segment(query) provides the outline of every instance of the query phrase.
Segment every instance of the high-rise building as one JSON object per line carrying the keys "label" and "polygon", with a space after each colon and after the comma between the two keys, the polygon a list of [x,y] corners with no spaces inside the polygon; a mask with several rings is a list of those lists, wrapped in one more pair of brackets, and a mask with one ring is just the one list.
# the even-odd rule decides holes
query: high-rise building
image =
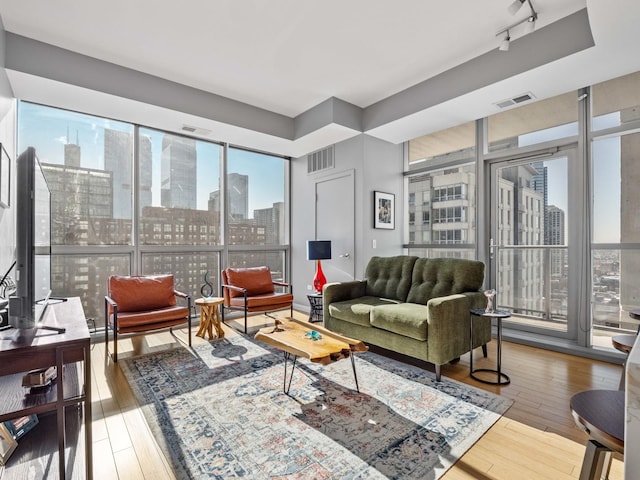
{"label": "high-rise building", "polygon": [[548,245],[565,245],[565,212],[554,205],[550,205],[547,209],[548,229]]}
{"label": "high-rise building", "polygon": [[115,244],[129,241],[129,239],[115,239],[111,234],[105,233],[110,231],[104,220],[112,221],[113,215],[112,174],[106,171],[55,164],[43,163],[42,167],[51,193],[52,240],[53,244],[78,245]]}
{"label": "high-rise building", "polygon": [[257,226],[263,226],[265,229],[265,243],[272,245],[276,245],[282,243],[284,240],[284,202],[278,202],[273,204],[273,206],[269,208],[255,210],[253,215],[255,224]]}
{"label": "high-rise building", "polygon": [[81,146],[75,144],[68,143],[64,145],[64,165],[71,167],[81,167]]}
{"label": "high-rise building", "polygon": [[[132,194],[131,185],[133,181],[132,171],[133,149],[133,135],[128,132],[104,129],[104,170],[112,172],[113,184],[113,214],[115,218],[132,219]],[[151,143],[149,137],[140,136],[140,153],[139,157],[140,167],[140,203],[142,208],[151,204],[151,188],[152,174]]]}
{"label": "high-rise building", "polygon": [[547,209],[548,205],[548,179],[547,168],[543,162],[535,162],[530,165],[537,173],[532,178],[532,188],[536,191],[542,193],[543,197],[543,221],[544,231],[543,236],[544,244],[547,245],[551,244],[549,241],[549,222]]}
{"label": "high-rise building", "polygon": [[166,134],[163,138],[162,145],[161,170],[161,205],[170,208],[196,209],[197,205],[197,156],[195,139]]}
{"label": "high-rise building", "polygon": [[249,176],[237,173],[229,173],[227,176],[227,186],[229,207],[228,210],[230,217],[235,221],[248,219],[248,213],[249,209],[248,205],[249,191]]}

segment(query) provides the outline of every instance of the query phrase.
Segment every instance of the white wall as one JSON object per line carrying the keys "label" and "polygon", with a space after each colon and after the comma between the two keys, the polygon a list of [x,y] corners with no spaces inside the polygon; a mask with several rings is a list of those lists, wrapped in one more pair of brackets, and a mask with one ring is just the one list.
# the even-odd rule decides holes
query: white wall
{"label": "white wall", "polygon": [[[365,268],[371,256],[376,255],[385,256],[402,254],[403,160],[403,147],[362,134],[334,146],[335,168],[313,174],[307,174],[307,160],[306,156],[292,160],[291,171],[292,186],[291,191],[291,223],[292,227],[291,242],[291,279],[296,307],[302,309],[308,309],[306,286],[314,276],[315,264],[306,260],[306,241],[315,238],[315,182],[324,176],[331,176],[343,171],[355,170],[355,279],[363,278]],[[396,206],[395,210],[396,226],[394,230],[373,229],[373,190],[395,194]],[[376,240],[376,249],[372,249],[372,242]],[[330,277],[327,282],[333,281]]]}
{"label": "white wall", "polygon": [[10,202],[11,208],[0,207],[0,277],[4,274],[14,260],[15,238],[15,173],[16,147],[15,143],[16,121],[16,102],[4,69],[4,40],[5,30],[0,22],[0,141],[9,155],[11,162],[11,198]]}

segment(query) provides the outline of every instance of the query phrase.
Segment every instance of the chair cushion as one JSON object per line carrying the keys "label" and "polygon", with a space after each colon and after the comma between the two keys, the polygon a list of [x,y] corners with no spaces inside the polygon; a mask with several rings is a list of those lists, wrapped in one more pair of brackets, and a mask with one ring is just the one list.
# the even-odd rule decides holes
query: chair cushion
{"label": "chair cushion", "polygon": [[329,314],[333,317],[351,323],[364,326],[370,326],[370,315],[372,310],[379,305],[392,305],[396,307],[398,302],[390,299],[382,299],[377,297],[365,296],[350,300],[329,303]]}
{"label": "chair cushion", "polygon": [[[270,270],[266,265],[261,267],[243,268],[227,268],[226,271],[227,280],[230,285],[246,289],[248,296],[252,296],[273,293],[275,290]],[[242,292],[230,289],[227,289],[231,297],[243,296]]]}
{"label": "chair cushion", "polygon": [[117,303],[119,315],[123,312],[132,312],[150,310],[160,308],[173,306],[177,304],[174,292],[174,275],[137,276],[121,276],[116,275],[109,277],[108,286],[109,296]]}
{"label": "chair cushion", "polygon": [[[255,295],[247,298],[247,311],[262,311],[275,310],[291,306],[293,299],[293,295],[289,293],[279,293],[275,293],[260,295]],[[244,297],[235,297],[230,300],[230,306],[244,309]]]}
{"label": "chair cushion", "polygon": [[[142,331],[165,328],[173,325],[188,322],[189,309],[185,306],[172,306],[150,311],[140,311],[125,313],[118,313],[118,329],[119,333],[126,333],[136,331]],[[109,320],[112,325],[113,322],[113,316],[111,315]]]}
{"label": "chair cushion", "polygon": [[428,306],[409,303],[404,303],[392,306],[384,305],[377,306],[372,310],[371,317],[371,325],[375,327],[379,328],[421,341],[427,340],[428,314]]}

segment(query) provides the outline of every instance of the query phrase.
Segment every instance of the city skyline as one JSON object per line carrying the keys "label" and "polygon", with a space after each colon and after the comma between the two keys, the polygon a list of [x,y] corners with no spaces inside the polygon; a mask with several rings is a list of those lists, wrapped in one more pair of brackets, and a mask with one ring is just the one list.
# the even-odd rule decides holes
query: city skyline
{"label": "city skyline", "polygon": [[[24,102],[20,102],[19,143],[18,150],[22,151],[29,146],[34,146],[39,159],[43,163],[64,164],[65,146],[79,142],[81,167],[102,170],[107,170],[104,147],[106,129],[133,135],[133,129],[130,124],[109,119],[97,118],[92,116]],[[241,149],[229,148],[228,172],[246,175],[250,178],[250,194],[248,200],[248,211],[251,219],[255,210],[272,207],[276,203],[283,202],[282,193],[284,189],[284,173],[280,164],[281,158]],[[195,140],[197,161],[196,198],[196,209],[207,210],[210,193],[218,188],[219,180],[221,145],[203,140]],[[150,139],[152,163],[159,166],[152,169],[151,205],[161,206],[161,177],[160,160],[155,160],[162,155],[162,147],[163,137],[167,135],[182,138],[190,138],[148,128],[140,127],[141,136],[146,136]],[[30,139],[28,145],[21,142],[26,138]],[[20,131],[28,131],[28,135],[20,135]]]}

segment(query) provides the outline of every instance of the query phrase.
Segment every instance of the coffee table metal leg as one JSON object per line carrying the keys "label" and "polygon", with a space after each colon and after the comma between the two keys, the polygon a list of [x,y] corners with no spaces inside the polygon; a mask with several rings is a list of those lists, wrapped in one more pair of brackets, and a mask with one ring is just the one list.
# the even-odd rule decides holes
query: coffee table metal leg
{"label": "coffee table metal leg", "polygon": [[[288,395],[289,393],[296,364],[297,356],[291,354],[287,352],[284,352],[284,374],[283,389],[284,393]],[[356,369],[354,356],[352,353],[350,356],[355,383],[357,392],[359,393],[359,387]],[[291,357],[293,357],[291,372],[290,371],[288,385],[287,384],[287,365]]]}
{"label": "coffee table metal leg", "polygon": [[359,393],[359,388],[356,370],[355,363],[355,361],[353,353],[350,355],[354,378],[357,392]]}
{"label": "coffee table metal leg", "polygon": [[[288,395],[289,393],[293,375],[295,369],[297,357],[296,355],[289,354],[288,352],[284,352],[284,383],[283,387],[284,393]],[[291,373],[290,372],[288,387],[287,384],[287,366],[288,360],[293,357]]]}

